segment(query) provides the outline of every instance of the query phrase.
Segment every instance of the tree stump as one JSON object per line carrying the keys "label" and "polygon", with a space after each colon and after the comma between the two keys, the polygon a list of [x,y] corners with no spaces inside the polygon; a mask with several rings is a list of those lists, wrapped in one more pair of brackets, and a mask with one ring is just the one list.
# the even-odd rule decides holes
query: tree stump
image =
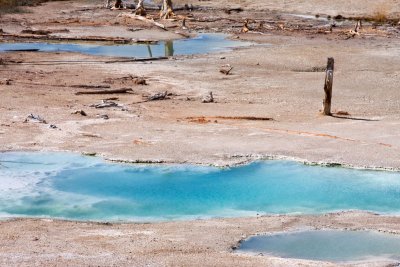
{"label": "tree stump", "polygon": [[334,58],[328,58],[325,81],[324,87],[325,97],[323,101],[323,115],[329,116],[332,115],[331,112],[331,104],[332,92],[333,82],[334,62]]}

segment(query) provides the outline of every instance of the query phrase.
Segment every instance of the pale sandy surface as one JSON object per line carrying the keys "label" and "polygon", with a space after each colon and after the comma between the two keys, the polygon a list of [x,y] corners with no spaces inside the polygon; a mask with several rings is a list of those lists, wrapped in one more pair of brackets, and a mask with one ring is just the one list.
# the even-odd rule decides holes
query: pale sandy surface
{"label": "pale sandy surface", "polygon": [[[281,216],[250,218],[202,220],[197,221],[144,224],[105,224],[46,220],[22,219],[13,220],[0,223],[0,230],[2,237],[0,244],[0,265],[5,266],[159,266],[335,266],[331,263],[317,262],[302,260],[289,260],[266,256],[255,256],[236,253],[232,248],[238,245],[238,241],[257,233],[268,233],[306,229],[342,229],[353,230],[368,229],[400,234],[400,218],[383,217],[365,213],[340,213],[317,216]],[[347,264],[354,266],[387,266],[394,262],[386,261]]]}
{"label": "pale sandy surface", "polygon": [[224,0],[220,1],[209,1],[208,4],[218,6],[222,4],[226,6],[236,7],[239,6],[244,6],[249,9],[264,10],[268,9],[274,11],[294,13],[311,14],[324,14],[334,16],[338,15],[353,16],[370,14],[383,11],[389,14],[397,15],[400,11],[399,0],[368,0],[364,1],[354,0],[340,0],[336,1],[324,0],[271,0],[263,1],[241,0]]}
{"label": "pale sandy surface", "polygon": [[[237,22],[249,17],[279,21],[286,30],[266,32],[262,34],[239,34],[241,24],[227,21],[201,24],[189,20],[188,26],[204,31],[221,31],[233,33],[241,39],[256,40],[258,45],[229,52],[142,63],[86,63],[110,59],[67,53],[7,53],[0,56],[8,64],[0,66],[0,79],[11,79],[10,85],[0,84],[0,150],[62,150],[96,153],[107,158],[137,162],[184,162],[200,164],[228,165],[271,156],[280,156],[315,162],[338,163],[360,167],[400,168],[400,144],[399,37],[387,28],[371,29],[354,38],[346,40],[338,32],[353,28],[352,22],[329,35],[294,30],[297,25],[319,27],[321,22],[300,20],[283,14],[294,12],[309,13],[369,15],[373,11],[372,6],[363,1],[335,1],[332,7],[323,1],[257,1],[241,1],[245,8],[261,10],[229,15],[218,10],[195,13],[195,18],[230,16]],[[0,222],[0,265],[119,266],[145,265],[156,266],[205,266],[309,265],[320,266],[321,263],[290,261],[265,257],[233,254],[230,248],[242,238],[252,234],[305,227],[362,228],[400,232],[399,218],[356,213],[314,216],[246,218],[153,224],[108,225],[72,222],[22,219]],[[55,2],[31,9],[31,13],[4,16],[0,18],[2,30],[12,33],[28,28],[57,30],[68,28],[71,36],[121,36],[133,38],[158,39],[181,38],[179,22],[164,22],[171,27],[167,32],[154,28],[148,29],[146,24],[116,18],[119,12],[100,9],[97,2]],[[329,55],[336,60],[333,103],[333,111],[348,111],[346,118],[319,116],[323,95],[324,72],[312,72],[312,67],[323,68]],[[133,94],[113,95],[75,95],[76,91],[88,90],[71,87],[75,85],[109,85],[113,89],[128,87],[133,89]],[[88,106],[108,97],[119,97],[116,101],[127,109],[97,109]],[[166,90],[172,94],[168,100],[140,103],[147,95]],[[259,121],[222,119],[217,116],[244,116],[271,117],[273,121]],[[29,113],[40,114],[48,123],[23,122]],[[145,77],[148,85],[135,85],[131,79],[120,79],[129,75]],[[217,103],[203,104],[200,99],[209,91],[213,92]],[[225,76],[218,71],[223,64],[233,65],[232,75]],[[197,2],[203,6],[225,7],[227,1]],[[70,114],[77,110],[84,110],[89,116]],[[39,66],[41,60],[59,61]],[[111,119],[105,120],[96,115],[107,114]],[[55,124],[59,129],[50,129],[49,124]],[[145,28],[133,32],[127,28]],[[67,61],[80,61],[75,63],[59,64]]]}

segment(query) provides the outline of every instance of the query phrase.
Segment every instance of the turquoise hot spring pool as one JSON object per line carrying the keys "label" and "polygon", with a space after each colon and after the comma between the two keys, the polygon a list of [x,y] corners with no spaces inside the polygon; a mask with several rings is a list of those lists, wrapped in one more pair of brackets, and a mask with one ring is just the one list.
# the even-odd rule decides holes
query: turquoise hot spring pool
{"label": "turquoise hot spring pool", "polygon": [[296,162],[275,160],[255,162],[247,165],[229,168],[222,168],[188,165],[141,165],[110,163],[99,158],[70,153],[24,152],[0,152],[0,217],[7,218],[17,216],[63,218],[77,220],[120,221],[155,221],[223,217],[255,216],[259,214],[316,214],[328,212],[348,210],[364,210],[387,214],[400,214],[400,173],[394,172],[374,171],[304,165]]}

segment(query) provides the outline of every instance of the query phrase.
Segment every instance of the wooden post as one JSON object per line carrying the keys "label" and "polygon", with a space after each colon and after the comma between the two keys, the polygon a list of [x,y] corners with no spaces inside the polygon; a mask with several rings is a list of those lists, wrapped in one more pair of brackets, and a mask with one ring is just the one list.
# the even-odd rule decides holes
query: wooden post
{"label": "wooden post", "polygon": [[324,86],[325,96],[323,103],[323,115],[329,116],[332,115],[331,112],[331,105],[332,91],[333,83],[334,63],[334,58],[328,58],[326,72],[325,82]]}

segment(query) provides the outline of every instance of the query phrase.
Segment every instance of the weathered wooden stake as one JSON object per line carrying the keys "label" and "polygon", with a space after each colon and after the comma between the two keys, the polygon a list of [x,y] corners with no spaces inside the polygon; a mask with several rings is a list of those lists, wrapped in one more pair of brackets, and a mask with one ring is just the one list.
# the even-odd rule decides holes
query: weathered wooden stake
{"label": "weathered wooden stake", "polygon": [[328,58],[326,72],[325,82],[324,86],[325,96],[323,103],[323,115],[327,115],[328,116],[332,115],[331,112],[331,105],[332,91],[333,83],[334,63],[334,58]]}

